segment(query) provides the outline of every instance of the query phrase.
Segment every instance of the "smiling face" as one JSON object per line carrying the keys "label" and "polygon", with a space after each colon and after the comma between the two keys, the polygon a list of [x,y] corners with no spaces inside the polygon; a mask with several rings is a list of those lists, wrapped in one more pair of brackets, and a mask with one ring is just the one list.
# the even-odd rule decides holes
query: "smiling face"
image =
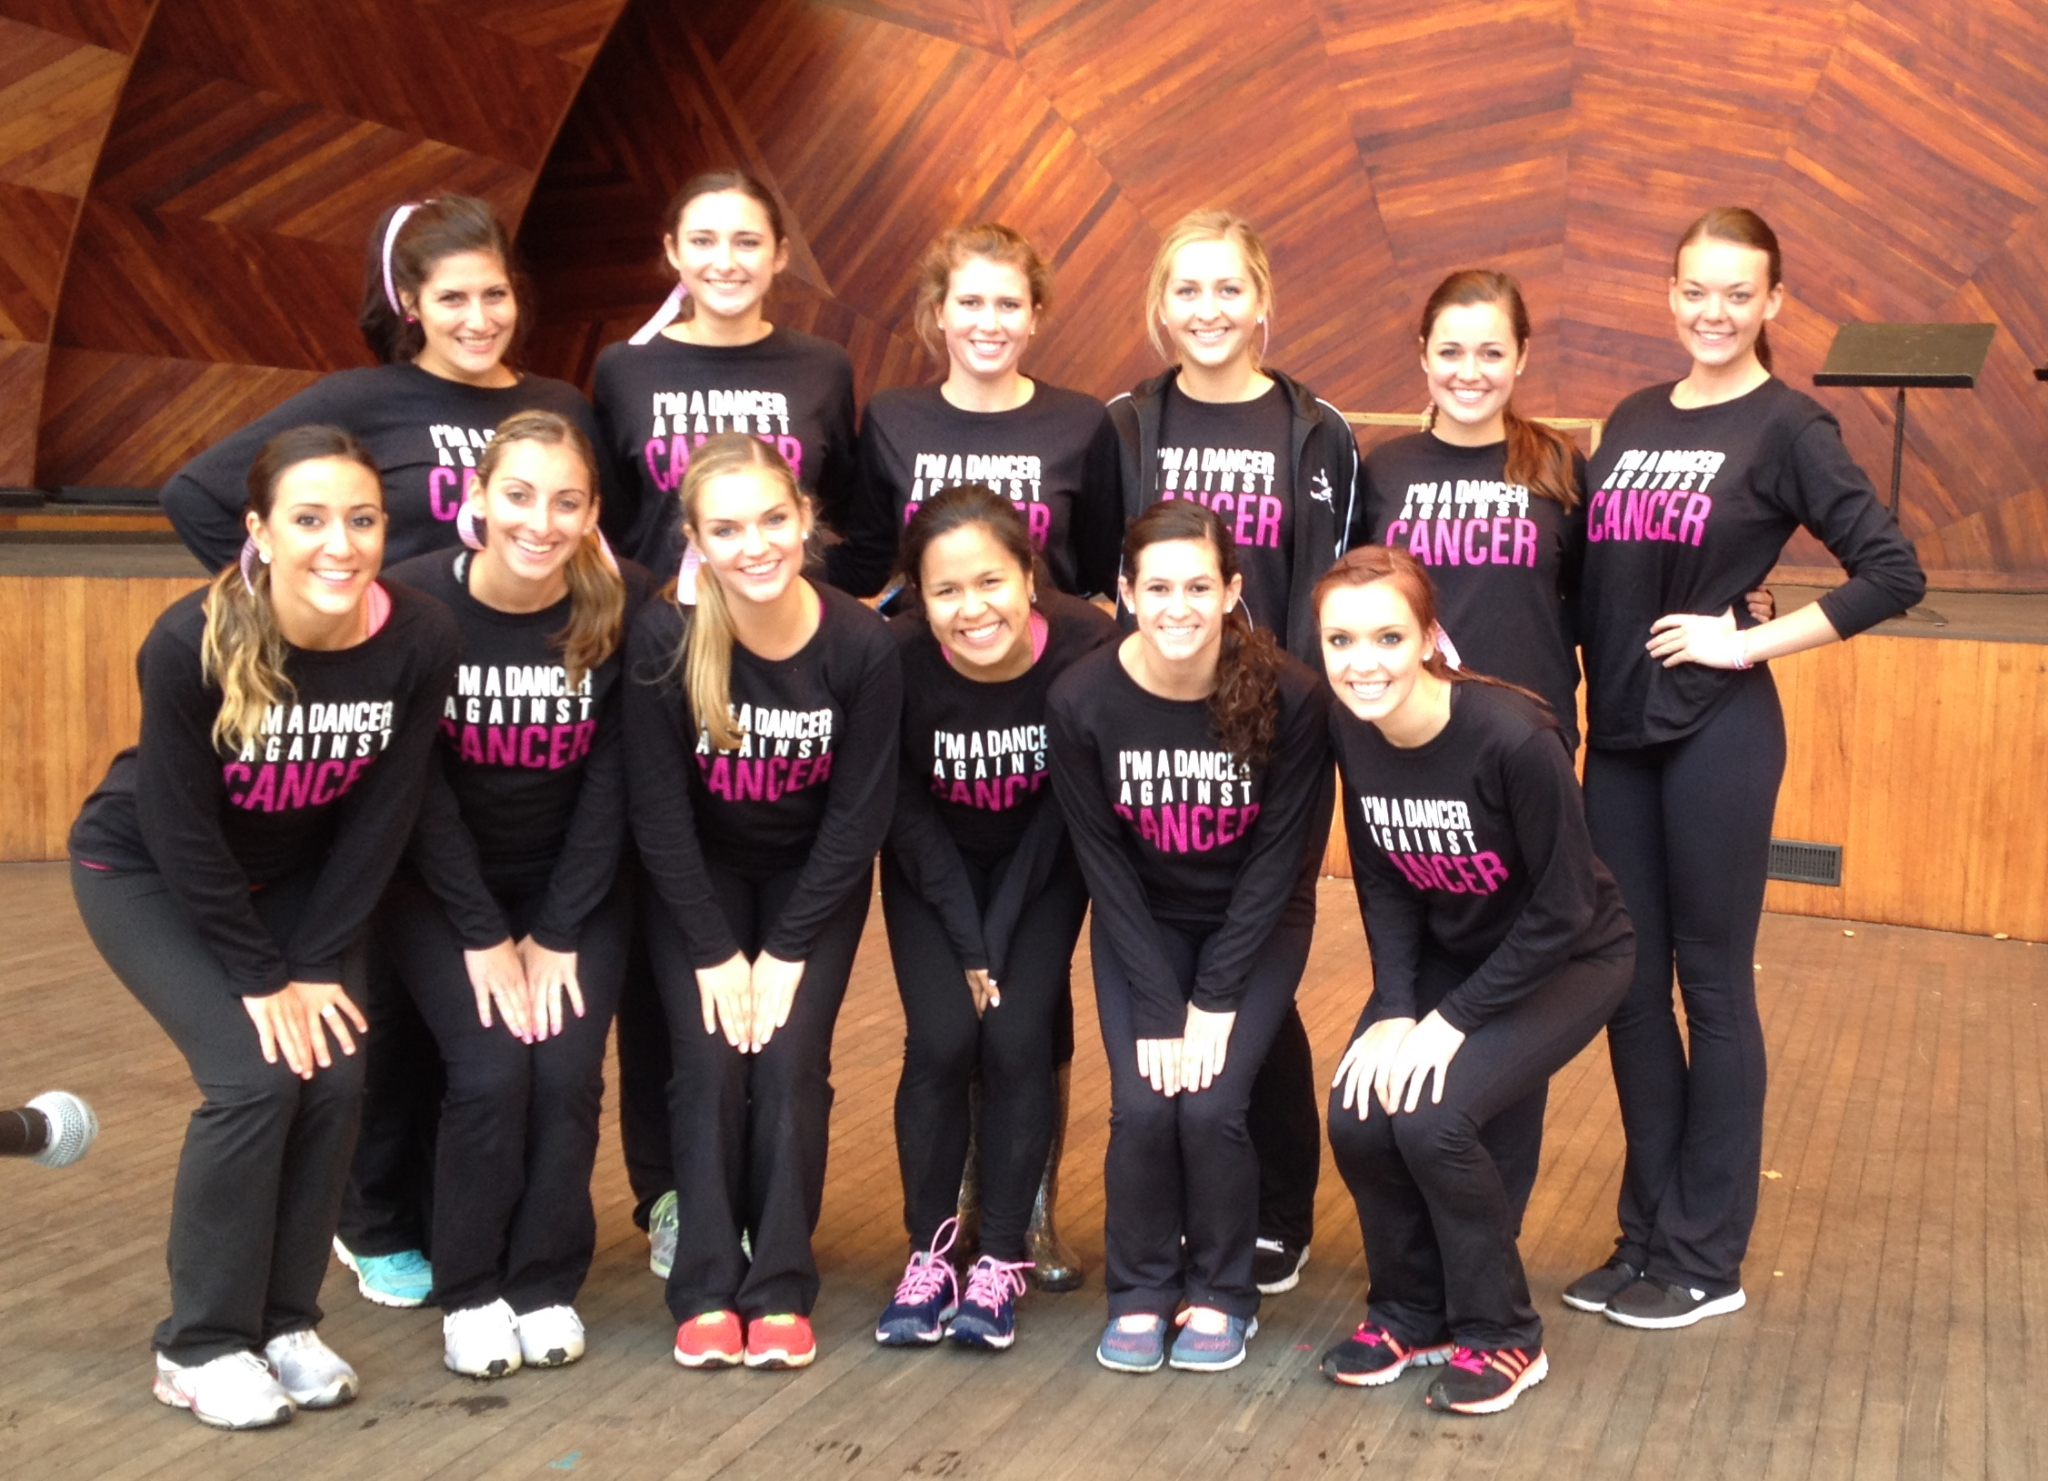
{"label": "smiling face", "polygon": [[1032,643],[1030,622],[1033,594],[1032,577],[985,525],[969,523],[932,539],[924,551],[919,576],[919,593],[931,631],[963,670],[986,682],[1014,677],[1030,667]]}
{"label": "smiling face", "polygon": [[1423,348],[1422,363],[1438,417],[1434,430],[1447,441],[1478,445],[1505,439],[1504,413],[1527,358],[1527,345],[1517,345],[1512,321],[1504,305],[1497,302],[1447,305],[1436,317]]}
{"label": "smiling face", "polygon": [[479,564],[489,563],[513,582],[552,589],[566,585],[565,568],[598,520],[598,505],[589,471],[576,451],[567,444],[552,444],[524,437],[500,449],[489,480],[477,494],[486,549],[477,556]]}
{"label": "smiling face", "polygon": [[730,600],[766,605],[779,600],[802,574],[805,541],[810,531],[810,516],[789,484],[770,469],[748,465],[707,479],[695,495],[695,518],[685,507],[685,524],[702,557],[706,570]]}
{"label": "smiling face", "polygon": [[270,567],[270,600],[281,630],[290,641],[312,647],[312,638],[354,615],[381,566],[386,529],[382,493],[376,474],[349,458],[322,457],[293,464],[277,478],[269,517],[247,514],[247,528]]}
{"label": "smiling face", "polygon": [[788,265],[788,242],[777,240],[766,208],[739,189],[695,195],[684,207],[672,232],[664,237],[664,253],[694,301],[696,313],[736,322],[756,318],[776,275]]}
{"label": "smiling face", "polygon": [[1783,304],[1783,286],[1769,283],[1770,256],[1763,250],[1705,236],[1681,249],[1669,295],[1678,339],[1699,366],[1714,370],[1735,366],[1753,354],[1756,341],[1766,323],[1777,316]]}
{"label": "smiling face", "polygon": [[1239,247],[1227,238],[1190,241],[1174,252],[1160,311],[1161,322],[1182,363],[1218,371],[1238,361],[1254,359],[1258,343],[1258,323],[1267,307]]}
{"label": "smiling face", "polygon": [[451,254],[437,262],[416,293],[402,296],[407,312],[417,315],[425,342],[414,363],[442,379],[475,384],[493,384],[505,377],[502,362],[512,343],[518,319],[517,303],[505,264],[496,252],[476,250]]}
{"label": "smiling face", "polygon": [[1032,301],[1030,282],[1024,271],[1014,265],[971,256],[949,274],[948,287],[937,313],[937,322],[953,371],[977,379],[997,382],[1013,374],[1037,327],[1039,314]]}
{"label": "smiling face", "polygon": [[1183,665],[1205,661],[1213,664],[1221,642],[1225,614],[1241,597],[1242,575],[1224,581],[1216,549],[1203,539],[1172,539],[1151,543],[1138,553],[1135,573],[1119,580],[1124,604],[1134,613],[1140,641],[1165,665]]}
{"label": "smiling face", "polygon": [[1358,719],[1376,724],[1398,719],[1402,711],[1417,700],[1425,659],[1432,652],[1410,602],[1391,581],[1381,580],[1360,586],[1336,586],[1325,595],[1319,612],[1322,650],[1328,680],[1339,701]]}

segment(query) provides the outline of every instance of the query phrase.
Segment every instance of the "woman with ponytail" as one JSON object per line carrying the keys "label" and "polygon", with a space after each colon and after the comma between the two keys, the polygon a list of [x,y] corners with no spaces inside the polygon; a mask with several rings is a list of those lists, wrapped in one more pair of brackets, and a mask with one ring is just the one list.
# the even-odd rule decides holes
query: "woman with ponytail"
{"label": "woman with ponytail", "polygon": [[174,603],[156,622],[137,659],[143,712],[138,744],[120,754],[74,824],[69,844],[78,910],[108,965],[178,1045],[204,1098],[186,1133],[170,1221],[171,1313],[156,1330],[156,1398],[222,1428],[256,1428],[353,1398],[358,1378],[313,1332],[362,1092],[362,930],[412,831],[442,699],[453,677],[457,637],[447,611],[404,587],[379,585],[385,513],[374,462],[359,441],[338,428],[314,426],[281,432],[260,450],[249,475],[243,554],[206,588]]}
{"label": "woman with ponytail", "polygon": [[[1610,1260],[1566,1289],[1566,1303],[1642,1329],[1681,1327],[1744,1305],[1741,1269],[1755,1212],[1762,1155],[1766,1057],[1752,974],[1775,803],[1786,755],[1783,717],[1766,661],[1845,639],[1914,605],[1926,585],[1915,553],[1844,446],[1834,416],[1771,374],[1766,325],[1784,302],[1779,241],[1761,217],[1744,208],[1716,208],[1688,227],[1675,253],[1669,297],[1678,338],[1692,359],[1686,377],[1632,394],[1617,406],[1588,470],[1587,543],[1579,625],[1587,672],[1586,809],[1595,847],[1614,872],[1639,936],[1635,979],[1608,1032],[1627,1145],[1616,1247]],[[1799,527],[1812,532],[1847,569],[1848,580],[1813,604],[1761,623],[1741,606]],[[1674,968],[1688,1026],[1682,1039],[1671,1000]]]}
{"label": "woman with ponytail", "polygon": [[792,470],[770,444],[747,433],[720,433],[696,448],[680,491],[680,523],[698,560],[636,619],[628,644],[627,756],[632,825],[650,890],[645,914],[649,953],[670,1030],[670,1138],[675,1160],[677,1242],[666,1297],[679,1328],[673,1356],[685,1367],[798,1368],[816,1356],[809,1316],[820,1285],[811,1243],[822,1199],[829,1131],[831,1039],[870,901],[874,856],[888,829],[896,782],[902,670],[883,621],[856,600],[803,575],[814,516]]}
{"label": "woman with ponytail", "polygon": [[504,228],[488,203],[474,197],[446,195],[394,207],[381,216],[369,238],[359,329],[378,365],[332,373],[189,461],[160,492],[165,511],[188,547],[212,571],[232,560],[241,543],[242,488],[257,452],[279,431],[309,424],[337,425],[360,439],[380,472],[387,502],[387,555],[392,563],[458,543],[454,522],[494,426],[516,411],[541,408],[565,416],[594,438],[596,421],[583,395],[565,382],[520,371],[510,362],[530,325],[531,307]]}
{"label": "woman with ponytail", "polygon": [[780,204],[775,195],[744,170],[724,169],[693,176],[672,197],[662,216],[662,249],[676,284],[658,312],[627,341],[609,346],[598,356],[592,393],[604,431],[600,444],[618,469],[624,549],[654,570],[673,570],[683,543],[676,516],[677,494],[697,448],[717,433],[735,431],[762,437],[791,466],[829,531],[843,536],[853,516],[855,404],[851,361],[842,347],[766,319],[767,296],[791,257]]}
{"label": "woman with ponytail", "polygon": [[1244,616],[1236,546],[1224,521],[1197,502],[1172,500],[1149,507],[1126,532],[1120,594],[1137,630],[1075,664],[1053,687],[1047,711],[1056,791],[1094,905],[1092,953],[1099,1019],[1111,1074],[1112,1120],[1106,1168],[1106,1266],[1111,1318],[1097,1354],[1114,1371],[1151,1372],[1167,1361],[1168,1326],[1180,1323],[1169,1361],[1192,1371],[1220,1371],[1241,1363],[1261,1297],[1253,1273],[1260,1170],[1246,1128],[1253,1081],[1294,1001],[1314,929],[1315,881],[1332,814],[1325,687]]}
{"label": "woman with ponytail", "polygon": [[1371,1278],[1366,1320],[1323,1358],[1323,1372],[1341,1385],[1379,1386],[1413,1365],[1448,1365],[1423,1396],[1430,1409],[1469,1415],[1503,1411],[1549,1370],[1515,1243],[1522,1195],[1482,1138],[1491,1123],[1542,1097],[1549,1078],[1593,1038],[1628,987],[1633,936],[1613,880],[1591,852],[1569,745],[1552,710],[1531,691],[1448,664],[1431,579],[1405,552],[1368,545],[1348,553],[1315,586],[1353,872],[1372,957],[1372,991],[1330,1093],[1329,1141],[1358,1211]]}
{"label": "woman with ponytail", "polygon": [[[1243,577],[1242,615],[1310,669],[1318,662],[1317,634],[1309,594],[1314,578],[1350,544],[1358,466],[1358,444],[1342,414],[1301,383],[1265,363],[1276,311],[1274,279],[1266,248],[1250,222],[1227,211],[1208,208],[1184,216],[1163,238],[1146,281],[1143,315],[1150,344],[1172,368],[1108,404],[1122,443],[1121,485],[1127,521],[1161,500],[1192,500],[1212,509],[1232,536]],[[1258,1284],[1267,1295],[1291,1290],[1308,1258],[1321,1156],[1318,1086],[1305,1028],[1291,1008],[1253,1091],[1251,1127],[1260,1162]]]}
{"label": "woman with ponytail", "polygon": [[[913,1255],[875,1334],[884,1345],[955,1344],[1005,1350],[1014,1338],[1014,1303],[1039,1253],[1030,1246],[1030,1224],[1062,1109],[1055,1073],[1071,1043],[1070,963],[1088,902],[1051,790],[1045,732],[1047,692],[1060,673],[1117,636],[1109,616],[1047,582],[1026,521],[1010,500],[982,485],[942,489],[917,503],[903,539],[900,570],[914,608],[894,620],[905,676],[901,778],[882,874],[883,909],[907,1024],[894,1121]],[[962,1291],[947,1256],[962,1179],[974,1152],[982,1212],[977,1253]],[[976,1078],[982,1086],[976,1145],[970,1149],[970,1102]]]}
{"label": "woman with ponytail", "polygon": [[377,916],[389,967],[433,1033],[445,1070],[431,1225],[435,1301],[444,1311],[444,1362],[451,1371],[484,1378],[573,1361],[583,1353],[583,1326],[572,1304],[594,1256],[596,1225],[590,1197],[606,1037],[618,1001],[632,912],[617,871],[626,829],[619,686],[625,626],[652,583],[642,567],[614,562],[599,530],[594,450],[579,428],[554,412],[519,412],[496,427],[458,525],[471,548],[416,557],[390,575],[446,604],[462,633],[458,680],[443,701],[440,754],[408,865],[398,872]]}

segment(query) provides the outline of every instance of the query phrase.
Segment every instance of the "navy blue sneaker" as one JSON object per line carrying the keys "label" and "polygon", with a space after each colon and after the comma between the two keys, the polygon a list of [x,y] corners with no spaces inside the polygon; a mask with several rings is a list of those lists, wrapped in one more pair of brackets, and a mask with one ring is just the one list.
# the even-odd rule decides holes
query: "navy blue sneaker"
{"label": "navy blue sneaker", "polygon": [[1136,1330],[1126,1330],[1120,1317],[1111,1319],[1098,1346],[1097,1359],[1102,1366],[1112,1371],[1138,1374],[1154,1372],[1165,1363],[1166,1318],[1149,1315],[1147,1325]]}
{"label": "navy blue sneaker", "polygon": [[957,1233],[957,1221],[949,1218],[938,1230],[931,1248],[912,1255],[891,1301],[878,1322],[875,1335],[878,1344],[888,1346],[932,1345],[940,1342],[959,1306],[958,1278],[946,1256]]}
{"label": "navy blue sneaker", "polygon": [[1022,1272],[1031,1268],[1031,1262],[1004,1262],[983,1254],[969,1271],[966,1291],[947,1333],[953,1343],[1002,1351],[1012,1345],[1015,1335],[1015,1302],[1027,1287]]}
{"label": "navy blue sneaker", "polygon": [[1180,1330],[1173,1343],[1169,1360],[1172,1367],[1185,1371],[1220,1372],[1236,1367],[1244,1360],[1247,1341],[1257,1333],[1257,1319],[1226,1315],[1224,1331],[1218,1333],[1200,1332],[1191,1319],[1194,1308],[1182,1315]]}

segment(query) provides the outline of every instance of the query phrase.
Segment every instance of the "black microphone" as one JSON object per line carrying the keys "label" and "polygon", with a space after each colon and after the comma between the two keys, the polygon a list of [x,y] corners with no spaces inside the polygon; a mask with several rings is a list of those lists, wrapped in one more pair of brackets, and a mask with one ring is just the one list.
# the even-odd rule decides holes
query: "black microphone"
{"label": "black microphone", "polygon": [[69,1092],[51,1091],[33,1098],[25,1108],[0,1110],[0,1156],[22,1156],[48,1167],[68,1166],[83,1157],[98,1135],[99,1126],[96,1115],[85,1101]]}

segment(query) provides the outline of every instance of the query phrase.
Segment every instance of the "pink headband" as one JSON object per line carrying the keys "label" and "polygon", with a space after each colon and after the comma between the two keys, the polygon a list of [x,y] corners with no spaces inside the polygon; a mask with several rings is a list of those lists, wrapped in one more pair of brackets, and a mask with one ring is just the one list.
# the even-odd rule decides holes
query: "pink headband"
{"label": "pink headband", "polygon": [[382,284],[387,301],[394,315],[403,316],[403,309],[394,286],[392,258],[396,238],[404,223],[423,203],[408,203],[401,206],[394,212],[384,237],[381,256]]}
{"label": "pink headband", "polygon": [[697,604],[698,573],[702,563],[702,558],[694,543],[686,541],[677,578],[677,600],[680,605],[693,606]]}
{"label": "pink headband", "polygon": [[1439,624],[1433,627],[1431,637],[1437,652],[1448,667],[1454,670],[1461,670],[1463,666],[1459,653],[1444,629]]}
{"label": "pink headband", "polygon": [[251,535],[246,537],[239,558],[240,571],[246,590],[253,596],[255,592],[254,581],[255,569],[260,553],[255,538]]}
{"label": "pink headband", "polygon": [[679,280],[653,316],[630,337],[628,343],[636,346],[646,344],[677,318],[685,301],[689,297],[687,288]]}

